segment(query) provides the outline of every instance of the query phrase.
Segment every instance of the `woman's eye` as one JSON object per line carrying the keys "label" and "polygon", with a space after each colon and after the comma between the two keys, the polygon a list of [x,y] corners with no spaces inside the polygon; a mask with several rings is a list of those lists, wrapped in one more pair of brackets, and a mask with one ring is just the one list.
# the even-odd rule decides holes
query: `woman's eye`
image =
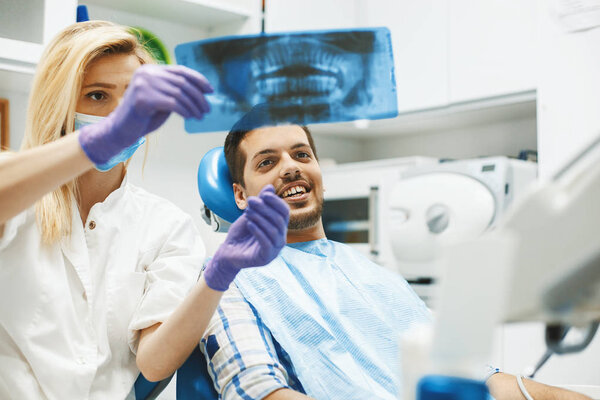
{"label": "woman's eye", "polygon": [[85,96],[95,101],[101,101],[106,99],[108,97],[102,92],[93,92],[89,93]]}
{"label": "woman's eye", "polygon": [[299,152],[297,155],[298,158],[310,158],[310,155],[308,153],[304,152]]}
{"label": "woman's eye", "polygon": [[258,166],[259,168],[272,164],[272,160],[266,159],[262,161],[258,164]]}

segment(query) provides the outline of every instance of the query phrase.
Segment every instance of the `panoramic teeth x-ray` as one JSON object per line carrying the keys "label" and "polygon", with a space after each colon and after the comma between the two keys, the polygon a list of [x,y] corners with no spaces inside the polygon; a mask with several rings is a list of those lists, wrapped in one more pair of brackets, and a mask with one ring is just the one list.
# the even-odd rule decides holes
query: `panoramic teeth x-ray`
{"label": "panoramic teeth x-ray", "polygon": [[175,52],[178,63],[194,69],[205,75],[215,89],[214,93],[207,96],[213,110],[202,121],[191,119],[186,120],[185,129],[191,133],[229,130],[244,114],[257,105],[268,111],[269,124],[288,123],[306,124],[371,119],[391,118],[397,115],[397,102],[390,34],[386,28],[307,32],[228,37],[185,43],[176,47]]}

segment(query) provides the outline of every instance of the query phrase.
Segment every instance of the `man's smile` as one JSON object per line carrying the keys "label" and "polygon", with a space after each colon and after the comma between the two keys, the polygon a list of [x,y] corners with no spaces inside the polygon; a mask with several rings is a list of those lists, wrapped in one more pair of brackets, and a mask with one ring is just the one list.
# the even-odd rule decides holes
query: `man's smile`
{"label": "man's smile", "polygon": [[278,190],[278,195],[282,198],[287,202],[293,203],[302,202],[307,200],[311,191],[310,185],[303,181],[296,181],[285,185]]}

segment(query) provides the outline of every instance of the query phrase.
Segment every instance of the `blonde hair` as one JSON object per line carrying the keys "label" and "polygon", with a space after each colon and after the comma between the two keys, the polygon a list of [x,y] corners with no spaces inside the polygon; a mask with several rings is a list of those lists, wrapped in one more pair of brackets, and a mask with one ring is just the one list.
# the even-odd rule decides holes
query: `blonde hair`
{"label": "blonde hair", "polygon": [[[128,28],[104,21],[89,21],[71,25],[58,34],[46,48],[37,67],[31,90],[28,107],[25,134],[21,149],[26,149],[42,145],[56,140],[74,130],[74,115],[86,69],[98,58],[108,54],[136,54],[141,64],[153,62],[151,57]],[[36,203],[36,217],[41,230],[44,243],[51,243],[71,234],[72,214],[72,202],[78,198],[78,185],[76,179],[47,194]]]}

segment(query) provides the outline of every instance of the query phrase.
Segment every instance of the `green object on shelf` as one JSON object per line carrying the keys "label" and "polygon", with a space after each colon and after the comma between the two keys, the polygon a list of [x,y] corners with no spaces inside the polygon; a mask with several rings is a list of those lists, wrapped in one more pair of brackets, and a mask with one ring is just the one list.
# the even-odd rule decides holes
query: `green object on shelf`
{"label": "green object on shelf", "polygon": [[139,27],[131,27],[130,30],[138,39],[155,60],[158,64],[171,64],[171,58],[167,49],[163,42],[159,39],[154,34],[147,30],[143,28]]}

